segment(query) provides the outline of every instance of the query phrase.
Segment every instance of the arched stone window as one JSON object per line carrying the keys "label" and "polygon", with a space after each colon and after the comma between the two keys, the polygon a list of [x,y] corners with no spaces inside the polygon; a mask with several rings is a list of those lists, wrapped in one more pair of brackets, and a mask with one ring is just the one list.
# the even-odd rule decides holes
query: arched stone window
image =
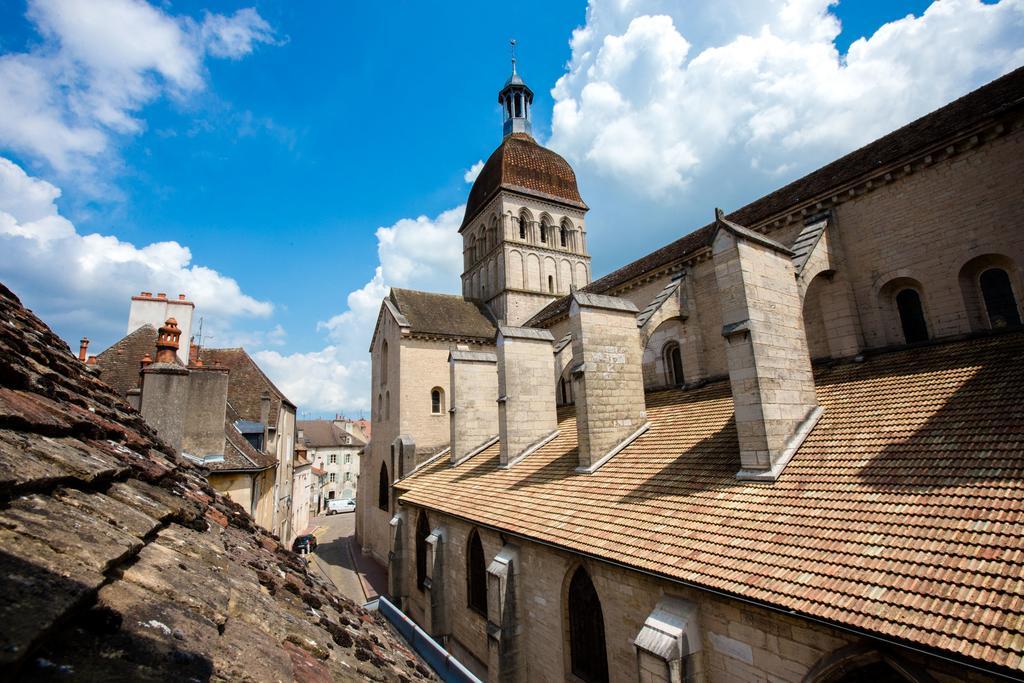
{"label": "arched stone window", "polygon": [[526,240],[527,234],[526,235],[527,227],[525,217],[521,217],[519,221],[519,238],[522,240]]}
{"label": "arched stone window", "polygon": [[540,227],[540,241],[543,243],[547,243],[548,239],[548,232],[550,227],[548,224],[546,219],[542,219]]}
{"label": "arched stone window", "polygon": [[666,369],[666,379],[669,386],[682,386],[684,383],[684,377],[681,352],[678,342],[670,342],[663,348],[663,355],[664,365]]}
{"label": "arched stone window", "polygon": [[378,394],[377,408],[376,417],[377,421],[379,422],[383,420],[383,398],[381,394]]}
{"label": "arched stone window", "polygon": [[548,285],[548,289],[549,293],[554,293],[555,289],[554,278],[552,275],[548,275],[547,279]]}
{"label": "arched stone window", "polygon": [[528,211],[524,210],[520,213],[520,237],[525,240],[530,240],[529,229],[531,221],[531,215]]}
{"label": "arched stone window", "polygon": [[388,390],[385,394],[384,407],[384,419],[389,420],[390,418],[390,393]]}
{"label": "arched stone window", "polygon": [[560,246],[564,248],[568,246],[569,238],[569,229],[566,223],[567,222],[563,222],[560,228]]}
{"label": "arched stone window", "polygon": [[381,345],[381,362],[380,379],[381,385],[386,384],[388,379],[388,343],[385,339]]}
{"label": "arched stone window", "polygon": [[928,340],[929,335],[919,292],[915,289],[907,287],[901,290],[896,294],[895,301],[905,341],[909,344]]}
{"label": "arched stone window", "polygon": [[389,509],[390,485],[386,463],[382,462],[379,475],[378,496],[378,508],[386,513]]}
{"label": "arched stone window", "polygon": [[600,601],[589,575],[583,567],[578,567],[572,577],[568,591],[567,610],[568,614],[571,668],[572,674],[587,683],[606,683],[609,679],[603,617]]}
{"label": "arched stone window", "polygon": [[487,613],[487,574],[483,547],[477,530],[473,529],[470,535],[467,554],[467,586],[468,606],[485,617]]}
{"label": "arched stone window", "polygon": [[436,387],[431,390],[431,413],[435,415],[442,414],[444,410],[444,392],[440,387]]}
{"label": "arched stone window", "polygon": [[430,534],[430,528],[426,511],[420,511],[416,529],[415,544],[416,570],[416,584],[418,589],[422,591],[424,589],[427,576],[427,539]]}
{"label": "arched stone window", "polygon": [[1001,268],[990,268],[981,273],[979,280],[980,287],[990,327],[994,329],[1021,325],[1021,317],[1008,273]]}
{"label": "arched stone window", "polygon": [[[814,665],[803,678],[803,683],[859,683],[870,680],[874,683],[912,683],[925,680],[923,676],[919,677],[913,673],[914,669],[909,667],[892,652],[882,652],[866,644],[856,643],[841,648],[825,656]],[[931,681],[931,677],[926,678]]]}

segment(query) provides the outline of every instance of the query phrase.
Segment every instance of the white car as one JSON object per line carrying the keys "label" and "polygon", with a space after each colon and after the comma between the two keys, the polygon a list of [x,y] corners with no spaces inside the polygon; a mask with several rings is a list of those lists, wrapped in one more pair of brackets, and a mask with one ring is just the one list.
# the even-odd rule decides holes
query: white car
{"label": "white car", "polygon": [[328,501],[326,515],[355,511],[356,501],[353,499],[332,499]]}

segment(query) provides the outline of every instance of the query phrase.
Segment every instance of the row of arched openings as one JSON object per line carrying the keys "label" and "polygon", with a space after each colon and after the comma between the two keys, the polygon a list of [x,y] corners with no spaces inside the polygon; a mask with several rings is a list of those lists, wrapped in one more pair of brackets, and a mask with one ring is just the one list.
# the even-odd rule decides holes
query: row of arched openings
{"label": "row of arched openings", "polygon": [[[992,256],[973,260],[962,268],[960,277],[962,293],[970,315],[972,329],[1000,329],[1021,326],[1021,314],[1008,270],[1000,264],[992,266],[992,261],[1006,260]],[[931,338],[923,298],[923,288],[919,282],[910,278],[898,278],[881,289],[891,293],[904,343],[911,344],[926,341]]]}
{"label": "row of arched openings", "polygon": [[[546,216],[540,220],[538,236],[540,243],[553,245],[557,242],[558,246],[565,248],[569,247],[570,235],[572,228],[571,222],[567,219],[563,220],[557,231]],[[519,215],[519,239],[524,241],[530,238],[528,228],[531,222],[529,214],[524,212]]]}
{"label": "row of arched openings", "polygon": [[[608,671],[603,614],[600,599],[589,574],[582,565],[573,570],[566,597],[565,609],[568,626],[571,668],[574,675],[586,683],[608,683]],[[466,557],[467,606],[482,615],[487,615],[487,569],[483,546],[478,531],[474,528],[468,537]],[[427,512],[420,511],[417,523],[415,542],[416,564],[416,585],[421,591],[425,587],[427,576],[427,540],[431,533]]]}

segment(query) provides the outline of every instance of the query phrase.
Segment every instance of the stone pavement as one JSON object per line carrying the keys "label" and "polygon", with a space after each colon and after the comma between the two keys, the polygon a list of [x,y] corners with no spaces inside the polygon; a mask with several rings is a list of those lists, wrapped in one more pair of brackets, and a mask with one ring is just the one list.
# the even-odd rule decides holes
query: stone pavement
{"label": "stone pavement", "polygon": [[309,556],[310,564],[316,568],[334,584],[342,594],[360,604],[374,599],[385,590],[387,583],[385,569],[369,557],[363,555],[354,537],[355,513],[343,513],[335,515],[318,517],[311,522],[318,541],[317,551]]}

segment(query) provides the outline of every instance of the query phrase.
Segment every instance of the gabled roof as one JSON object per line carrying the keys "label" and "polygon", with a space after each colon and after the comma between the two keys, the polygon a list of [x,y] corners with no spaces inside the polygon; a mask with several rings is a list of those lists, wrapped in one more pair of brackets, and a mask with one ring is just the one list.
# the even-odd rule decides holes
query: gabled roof
{"label": "gabled roof", "polygon": [[399,483],[402,503],[422,506],[516,535],[719,592],[1019,675],[1024,665],[1024,582],[1024,400],[1024,331],[871,356],[864,362],[817,369],[816,384],[824,415],[777,481],[769,485],[738,480],[739,452],[729,383],[723,380],[698,389],[654,392],[645,397],[651,428],[592,474],[578,474],[575,416],[572,408],[559,411],[559,436],[511,468],[499,469],[499,443],[452,468],[447,460],[434,461]]}
{"label": "gabled roof", "polygon": [[278,680],[411,680],[428,671],[382,619],[337,594],[273,537],[259,529],[243,509],[211,488],[200,468],[175,459],[173,451],[112,389],[87,371],[62,341],[0,284],[0,596],[0,669],[9,680]]}
{"label": "gabled roof", "polygon": [[297,422],[297,428],[303,430],[303,441],[309,447],[329,447],[350,445],[360,447],[365,445],[365,441],[355,434],[351,434],[339,425],[330,420],[302,420]]}
{"label": "gabled roof", "polygon": [[390,300],[407,320],[411,331],[418,334],[477,339],[489,341],[493,340],[496,332],[496,326],[483,305],[454,295],[441,294],[396,288],[392,288],[389,296]]}
{"label": "gabled roof", "polygon": [[270,428],[276,428],[279,409],[282,403],[295,410],[295,405],[278,389],[243,348],[203,348],[200,352],[200,359],[207,365],[218,365],[229,369],[228,399],[241,418],[250,421],[261,421],[261,397],[264,391],[272,397],[268,421]]}
{"label": "gabled roof", "polygon": [[[782,213],[789,208],[866,177],[886,166],[898,165],[961,132],[976,129],[1009,110],[1024,105],[1024,66],[928,114],[729,214],[727,219],[744,226],[752,226]],[[715,229],[713,222],[593,282],[582,289],[594,293],[605,293],[643,274],[687,257],[707,245]],[[568,297],[563,297],[550,303],[527,322],[527,326],[543,325],[565,314],[568,309]]]}
{"label": "gabled roof", "polygon": [[97,355],[97,366],[100,371],[100,378],[115,390],[120,396],[125,397],[129,391],[139,387],[140,369],[140,362],[147,353],[154,358],[157,330],[152,325],[146,324],[127,335],[104,351]]}

